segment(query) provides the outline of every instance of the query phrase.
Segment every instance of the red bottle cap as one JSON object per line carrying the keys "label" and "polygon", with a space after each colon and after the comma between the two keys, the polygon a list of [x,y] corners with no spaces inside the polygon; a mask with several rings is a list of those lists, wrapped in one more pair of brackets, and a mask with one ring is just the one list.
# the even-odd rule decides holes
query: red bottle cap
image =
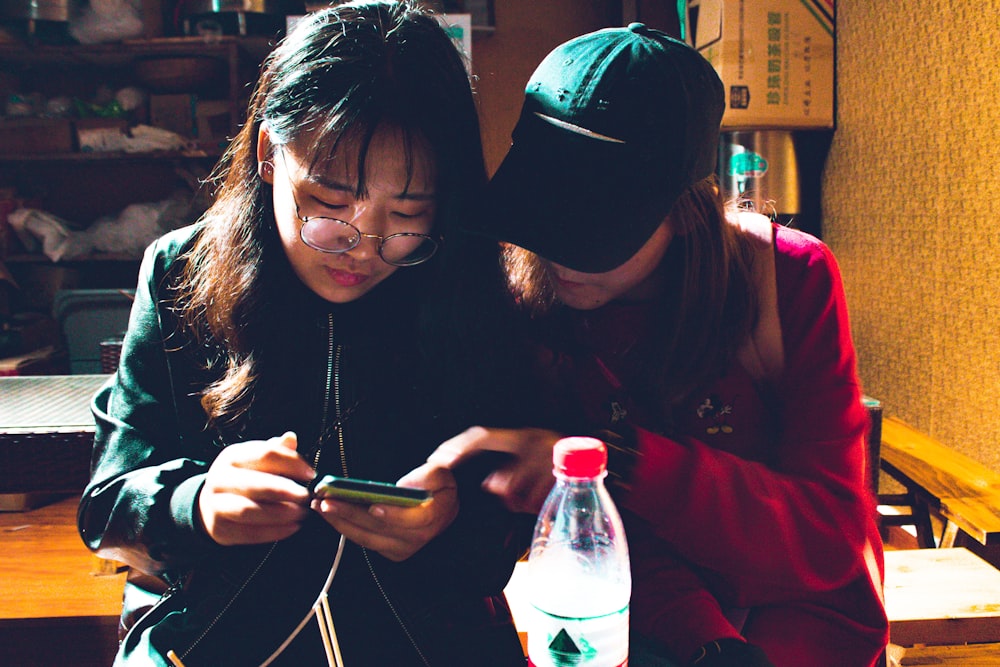
{"label": "red bottle cap", "polygon": [[554,469],[563,476],[582,478],[598,476],[605,471],[607,460],[607,453],[605,444],[599,439],[587,437],[570,437],[559,440],[555,445],[553,451],[553,459]]}

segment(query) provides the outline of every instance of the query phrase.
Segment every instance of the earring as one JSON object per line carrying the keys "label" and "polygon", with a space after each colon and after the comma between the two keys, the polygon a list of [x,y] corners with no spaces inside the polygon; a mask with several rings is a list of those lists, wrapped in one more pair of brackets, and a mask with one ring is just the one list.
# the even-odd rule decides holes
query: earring
{"label": "earring", "polygon": [[269,162],[265,161],[258,164],[258,172],[260,176],[266,180],[267,179],[273,177],[273,164]]}

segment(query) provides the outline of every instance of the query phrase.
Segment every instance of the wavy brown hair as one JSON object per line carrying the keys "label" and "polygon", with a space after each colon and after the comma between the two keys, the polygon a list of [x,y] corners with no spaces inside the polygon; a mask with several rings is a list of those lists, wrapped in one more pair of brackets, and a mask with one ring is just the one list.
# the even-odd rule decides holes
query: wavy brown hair
{"label": "wavy brown hair", "polygon": [[[178,312],[182,326],[199,343],[215,351],[207,363],[216,370],[218,379],[203,391],[201,402],[212,425],[232,425],[249,410],[268,355],[284,342],[273,331],[272,322],[282,295],[274,294],[276,269],[287,264],[275,227],[271,187],[257,176],[257,147],[259,127],[266,122],[273,144],[280,146],[308,136],[302,143],[314,164],[332,158],[344,141],[360,147],[358,194],[365,193],[364,164],[368,142],[382,125],[402,129],[408,155],[418,140],[430,146],[437,168],[438,211],[434,230],[446,237],[468,205],[466,196],[480,188],[485,176],[477,113],[465,62],[433,13],[413,1],[353,1],[307,15],[266,59],[250,100],[247,120],[212,175],[217,188],[215,202],[200,221],[202,228],[185,264],[178,290]],[[429,276],[436,267],[424,265],[408,270],[408,277]],[[440,262],[440,252],[427,265]]]}
{"label": "wavy brown hair", "polygon": [[[751,334],[757,321],[757,295],[752,278],[753,244],[733,219],[736,212],[735,204],[729,205],[720,197],[715,177],[711,176],[693,185],[681,195],[668,215],[676,233],[663,260],[664,295],[655,315],[653,336],[635,346],[631,354],[642,355],[643,363],[637,365],[645,375],[639,380],[659,401],[672,404],[686,397],[700,386],[722,373]],[[523,311],[539,324],[544,337],[547,317],[558,306],[545,265],[536,255],[516,246],[508,246],[503,253],[508,285]]]}

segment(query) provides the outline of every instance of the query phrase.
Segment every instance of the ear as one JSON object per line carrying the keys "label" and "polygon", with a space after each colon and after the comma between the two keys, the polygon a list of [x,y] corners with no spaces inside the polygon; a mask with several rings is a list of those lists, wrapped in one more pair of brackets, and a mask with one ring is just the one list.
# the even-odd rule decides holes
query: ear
{"label": "ear", "polygon": [[266,123],[262,123],[258,129],[257,148],[257,167],[258,173],[263,181],[269,184],[273,185],[274,181],[274,168],[273,163],[274,147],[271,142],[269,129]]}

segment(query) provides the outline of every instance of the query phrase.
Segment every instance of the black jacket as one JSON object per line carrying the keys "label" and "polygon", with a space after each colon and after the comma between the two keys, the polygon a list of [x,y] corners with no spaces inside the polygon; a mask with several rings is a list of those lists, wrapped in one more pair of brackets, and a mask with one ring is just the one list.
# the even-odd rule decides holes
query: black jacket
{"label": "black jacket", "polygon": [[[80,504],[79,528],[86,545],[104,557],[122,561],[171,585],[155,608],[137,621],[124,640],[115,664],[169,665],[165,654],[172,649],[188,666],[260,665],[308,614],[331,568],[340,535],[316,515],[294,536],[275,544],[223,548],[208,538],[196,517],[197,496],[210,463],[226,444],[297,432],[300,452],[321,471],[392,482],[421,463],[436,445],[476,421],[449,409],[446,394],[435,386],[416,348],[416,300],[398,274],[355,303],[336,305],[321,300],[294,278],[285,260],[268,269],[279,288],[262,297],[263,306],[281,322],[258,335],[280,337],[279,345],[262,345],[272,356],[259,360],[263,370],[248,417],[224,431],[207,428],[199,392],[217,376],[205,363],[220,351],[211,345],[197,346],[179,331],[172,292],[184,254],[197,233],[197,226],[171,232],[146,250],[118,371],[93,399],[97,428],[91,479]],[[328,596],[346,667],[504,665],[525,664],[501,593],[524,544],[524,517],[512,517],[481,489],[472,470],[466,479],[460,473],[460,517],[441,535],[405,562],[394,563],[349,541]],[[310,622],[274,665],[326,665],[315,620]],[[138,588],[128,584],[123,618],[134,621]]]}

